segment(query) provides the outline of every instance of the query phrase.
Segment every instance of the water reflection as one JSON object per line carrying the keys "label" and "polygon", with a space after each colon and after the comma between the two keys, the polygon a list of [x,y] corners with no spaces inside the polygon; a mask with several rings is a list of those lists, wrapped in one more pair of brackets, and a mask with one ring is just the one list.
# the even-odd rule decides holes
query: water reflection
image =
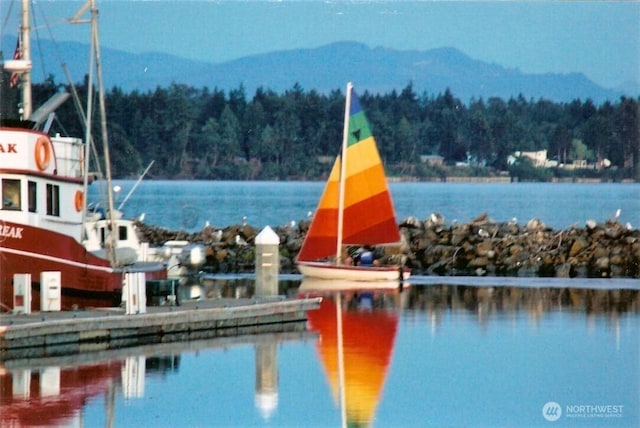
{"label": "water reflection", "polygon": [[381,397],[393,351],[396,333],[398,328],[398,314],[386,309],[386,302],[397,296],[397,292],[388,290],[366,290],[332,291],[310,290],[303,281],[301,289],[306,295],[319,295],[325,297],[319,309],[308,313],[309,328],[319,334],[316,347],[335,401],[340,403],[343,426],[369,426],[374,419],[375,412]]}
{"label": "water reflection", "polygon": [[85,403],[94,397],[108,393],[112,390],[114,381],[120,378],[123,361],[113,361],[80,366],[64,367],[55,365],[40,367],[29,364],[20,365],[12,369],[0,366],[0,426],[37,426],[48,425],[53,426],[66,425],[79,420],[81,416],[80,412]]}
{"label": "water reflection", "polygon": [[163,381],[170,375],[179,373],[182,354],[192,351],[198,352],[253,344],[255,351],[255,407],[266,421],[278,407],[278,362],[277,345],[290,341],[312,340],[310,332],[301,331],[300,323],[292,323],[280,332],[212,339],[182,343],[157,344],[117,350],[94,352],[64,357],[7,360],[0,362],[0,427],[47,426],[83,426],[83,408],[101,398],[105,403],[104,416],[105,426],[115,426],[114,418],[117,413],[117,396],[127,400],[143,400],[145,396],[145,384],[150,381]]}
{"label": "water reflection", "polygon": [[[327,291],[291,280],[280,283],[280,293],[291,297],[311,294],[325,296],[321,308],[308,314],[308,323],[291,326],[291,330],[235,337],[221,337],[200,341],[148,345],[116,350],[104,350],[69,356],[0,360],[0,426],[132,426],[143,414],[156,416],[156,425],[206,426],[295,425],[336,426],[341,417],[350,425],[420,425],[428,419],[434,425],[496,425],[492,412],[472,403],[499,398],[514,419],[502,420],[503,425],[542,425],[539,407],[559,395],[566,403],[585,404],[593,400],[626,405],[623,422],[636,422],[637,385],[630,391],[627,373],[637,377],[637,335],[640,316],[640,292],[636,289],[589,289],[584,288],[450,285],[408,286],[401,290],[396,283],[349,289],[337,283]],[[212,278],[197,285],[200,298],[252,297],[252,278]],[[514,385],[538,385],[527,392],[528,400],[511,400]],[[183,409],[179,416],[164,414],[168,405]],[[212,406],[232,399],[233,406]],[[183,298],[197,294],[185,287]],[[168,403],[157,397],[166,390]],[[581,372],[590,372],[589,379],[582,381]],[[500,357],[508,352],[513,364]],[[463,410],[457,407],[461,400],[468,404]],[[597,390],[611,383],[606,393]],[[531,350],[545,350],[532,356]],[[473,325],[481,326],[479,336]],[[241,381],[247,373],[250,381]]]}
{"label": "water reflection", "polygon": [[422,314],[428,314],[432,332],[436,332],[438,327],[446,316],[451,313],[462,313],[474,316],[479,325],[487,327],[493,322],[505,317],[513,319],[525,317],[534,325],[538,324],[550,313],[567,313],[586,318],[587,322],[603,319],[614,332],[619,332],[619,322],[623,314],[640,314],[640,291],[628,289],[537,288],[503,287],[482,287],[447,285],[435,285],[424,287],[411,287],[408,291],[405,302],[404,311],[407,316]]}
{"label": "water reflection", "polygon": [[[432,335],[437,333],[438,326],[453,315],[475,320],[483,328],[494,322],[499,326],[505,319],[528,318],[536,323],[554,313],[565,313],[589,320],[604,318],[610,325],[616,337],[616,348],[620,349],[620,319],[625,313],[640,314],[639,291],[625,289],[534,288],[455,285],[401,286],[397,283],[377,284],[317,282],[303,281],[299,289],[300,296],[324,296],[320,310],[309,313],[309,328],[319,334],[316,348],[334,399],[342,412],[342,426],[372,426],[376,418],[376,410],[380,405],[384,395],[384,385],[392,360],[399,319],[408,320],[419,318],[426,319],[431,328]],[[390,394],[403,394],[397,389]],[[513,349],[516,354],[521,351]]]}
{"label": "water reflection", "polygon": [[612,289],[608,290],[596,289],[566,288],[523,288],[511,286],[507,287],[483,287],[447,285],[422,286],[408,288],[407,309],[429,312],[447,310],[476,312],[480,318],[501,313],[524,312],[531,314],[533,318],[538,318],[545,312],[560,310],[569,310],[590,315],[608,315],[640,311],[639,302],[639,290],[625,289]]}

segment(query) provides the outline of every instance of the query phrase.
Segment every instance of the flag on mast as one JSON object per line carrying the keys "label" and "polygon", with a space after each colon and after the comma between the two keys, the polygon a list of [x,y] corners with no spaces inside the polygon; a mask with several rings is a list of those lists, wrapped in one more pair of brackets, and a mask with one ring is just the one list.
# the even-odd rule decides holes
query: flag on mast
{"label": "flag on mast", "polygon": [[[17,86],[19,82],[20,78],[20,77],[19,73],[15,72],[13,72],[10,77],[9,81],[9,85],[11,89]],[[18,38],[13,56],[13,60],[17,60],[21,59],[20,40],[19,38]]]}

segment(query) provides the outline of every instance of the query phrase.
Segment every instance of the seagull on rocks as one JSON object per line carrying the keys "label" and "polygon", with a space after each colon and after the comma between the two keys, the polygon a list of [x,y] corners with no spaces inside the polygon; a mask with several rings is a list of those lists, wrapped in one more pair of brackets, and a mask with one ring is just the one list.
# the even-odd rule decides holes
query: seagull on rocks
{"label": "seagull on rocks", "polygon": [[483,238],[487,238],[491,235],[487,231],[481,228],[478,231],[478,235]]}

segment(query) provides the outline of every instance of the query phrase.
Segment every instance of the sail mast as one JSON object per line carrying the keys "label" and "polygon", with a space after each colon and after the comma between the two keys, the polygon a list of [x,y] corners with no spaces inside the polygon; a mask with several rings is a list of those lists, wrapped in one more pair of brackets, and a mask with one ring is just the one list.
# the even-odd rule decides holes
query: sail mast
{"label": "sail mast", "polygon": [[348,141],[350,110],[352,83],[348,81],[346,89],[346,97],[344,119],[343,138],[341,156],[338,209],[338,225],[336,245],[336,264],[342,264],[342,239],[343,235],[344,209],[344,198],[346,174],[346,156]]}
{"label": "sail mast", "polygon": [[[21,23],[21,59],[30,63],[30,17],[29,4],[30,0],[22,0]],[[27,119],[31,116],[32,108],[31,73],[29,69],[26,69],[21,76],[22,86],[22,98],[21,119]]]}

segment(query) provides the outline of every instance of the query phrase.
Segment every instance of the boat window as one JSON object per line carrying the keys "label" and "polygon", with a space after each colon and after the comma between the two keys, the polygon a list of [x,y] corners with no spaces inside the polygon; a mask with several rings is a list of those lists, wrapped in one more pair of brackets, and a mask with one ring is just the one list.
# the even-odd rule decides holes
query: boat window
{"label": "boat window", "polygon": [[2,179],[2,209],[9,210],[21,210],[21,201],[20,184],[20,180],[16,179]]}
{"label": "boat window", "polygon": [[29,212],[37,212],[37,185],[36,183],[32,181],[28,181],[28,208]]}
{"label": "boat window", "polygon": [[60,216],[59,188],[59,186],[51,184],[47,184],[46,190],[47,196],[47,209],[46,211],[47,215],[56,216]]}
{"label": "boat window", "polygon": [[126,241],[127,239],[127,227],[125,226],[119,226],[118,230],[119,234],[119,240],[122,241]]}

